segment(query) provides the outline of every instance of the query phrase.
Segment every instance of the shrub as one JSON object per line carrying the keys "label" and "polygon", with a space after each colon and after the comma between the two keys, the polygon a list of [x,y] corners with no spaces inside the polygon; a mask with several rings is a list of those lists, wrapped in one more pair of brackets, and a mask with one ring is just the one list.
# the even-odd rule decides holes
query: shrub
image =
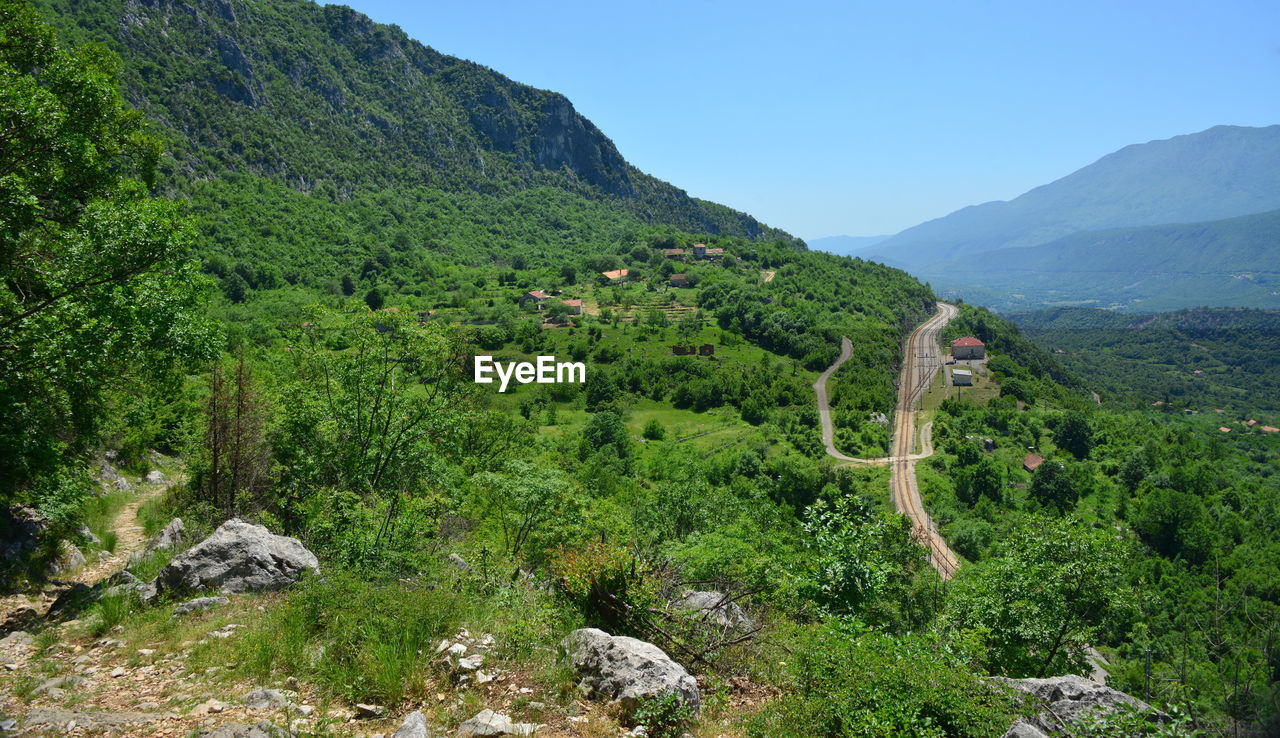
{"label": "shrub", "polygon": [[616,546],[605,543],[593,543],[581,548],[560,551],[552,564],[562,593],[580,611],[588,626],[601,628],[612,634],[641,636],[646,634],[650,611],[663,605],[660,580],[649,563]]}
{"label": "shrub", "polygon": [[643,437],[648,440],[657,441],[665,440],[666,432],[664,426],[656,419],[650,419],[645,425],[642,432]]}
{"label": "shrub", "polygon": [[791,736],[919,736],[924,737],[1001,735],[1013,721],[1021,699],[995,687],[965,665],[964,647],[921,636],[895,637],[878,633],[855,634],[838,625],[822,627],[801,638],[790,661],[790,693],[765,708],[749,725],[748,736],[763,738],[785,738]]}

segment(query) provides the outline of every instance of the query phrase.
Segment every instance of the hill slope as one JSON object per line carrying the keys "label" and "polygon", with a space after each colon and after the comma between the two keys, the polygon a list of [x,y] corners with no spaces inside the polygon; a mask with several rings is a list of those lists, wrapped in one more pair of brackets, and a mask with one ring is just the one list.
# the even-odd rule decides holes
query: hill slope
{"label": "hill slope", "polygon": [[1097,309],[1062,308],[1009,315],[1027,336],[1046,350],[1063,352],[1057,357],[1097,389],[1128,404],[1144,407],[1163,399],[1168,409],[1184,408],[1201,413],[1222,407],[1231,413],[1222,419],[1227,420],[1238,414],[1280,411],[1280,368],[1274,360],[1280,349],[1280,312],[1243,309],[1192,309],[1160,314],[1126,314]]}
{"label": "hill slope", "polygon": [[873,253],[904,263],[919,265],[982,251],[1043,244],[1078,231],[1214,220],[1280,209],[1280,125],[1261,128],[1218,126],[1201,132],[1125,147],[1067,176],[1008,201],[991,202],[969,207],[908,229],[886,241]]}
{"label": "hill slope", "polygon": [[127,2],[123,0],[44,0],[38,4],[71,40],[104,42],[124,61],[122,80],[127,98],[165,131],[180,179],[205,181],[233,172],[274,179],[302,193],[342,202],[359,190],[414,186],[498,195],[548,185],[612,204],[644,223],[672,225],[689,231],[761,238],[791,238],[725,206],[698,200],[628,165],[611,141],[561,95],[519,84],[483,66],[437,52],[409,38],[398,27],[378,24],[347,7],[291,0],[269,3],[212,0]]}
{"label": "hill slope", "polygon": [[933,283],[999,309],[1018,309],[1058,300],[1089,303],[1123,309],[1166,310],[1203,305],[1280,308],[1280,251],[1275,247],[1280,228],[1280,210],[1203,223],[1165,225],[1076,233],[1040,246],[985,252],[919,268],[916,272]]}

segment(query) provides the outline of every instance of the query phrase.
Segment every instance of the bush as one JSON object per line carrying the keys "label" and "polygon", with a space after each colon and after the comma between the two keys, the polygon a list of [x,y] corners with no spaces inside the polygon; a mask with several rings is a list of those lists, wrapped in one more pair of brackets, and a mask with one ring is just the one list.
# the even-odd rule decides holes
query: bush
{"label": "bush", "polygon": [[562,550],[551,564],[562,593],[581,613],[589,627],[598,627],[614,635],[646,636],[650,610],[661,607],[664,602],[661,596],[662,585],[653,568],[649,563],[616,546],[605,543],[593,543],[578,549]]}
{"label": "bush", "polygon": [[965,664],[964,647],[920,636],[895,637],[879,633],[855,634],[837,625],[814,630],[792,649],[794,657],[790,662],[790,694],[771,704],[749,723],[748,735],[754,738],[785,738],[791,736],[918,736],[930,738],[948,736],[990,736],[1003,734],[1019,711],[1020,699],[988,683]]}
{"label": "bush", "polygon": [[645,425],[642,432],[643,437],[648,440],[657,441],[665,440],[666,434],[665,427],[656,419],[651,419]]}

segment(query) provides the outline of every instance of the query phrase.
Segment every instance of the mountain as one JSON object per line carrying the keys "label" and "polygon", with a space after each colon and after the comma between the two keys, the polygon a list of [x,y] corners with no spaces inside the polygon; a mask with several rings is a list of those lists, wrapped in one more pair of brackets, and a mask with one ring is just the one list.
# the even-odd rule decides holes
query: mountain
{"label": "mountain", "polygon": [[979,252],[1043,244],[1078,231],[1208,221],[1280,209],[1280,124],[1261,128],[1220,126],[1193,134],[1128,146],[1052,183],[1034,189],[1014,199],[971,206],[900,232],[874,249],[873,255],[916,266]]}
{"label": "mountain", "polygon": [[1280,230],[1280,210],[1208,222],[1080,232],[1039,246],[984,252],[918,268],[917,274],[946,289],[999,309],[1022,309],[1059,301],[1092,304],[1103,307],[1148,311],[1176,309],[1201,305],[1280,308],[1280,249],[1276,248]]}
{"label": "mountain", "polygon": [[171,168],[180,195],[183,182],[212,180],[232,173],[270,179],[301,193],[336,202],[349,201],[357,192],[396,187],[425,187],[444,191],[502,195],[548,185],[624,211],[638,222],[673,226],[691,232],[792,240],[790,236],[724,206],[700,200],[629,165],[609,139],[560,94],[523,85],[481,65],[439,53],[409,38],[396,26],[378,24],[348,7],[291,0],[263,3],[234,0],[41,0],[38,5],[69,40],[102,42],[122,58],[125,96],[164,132],[173,160]]}
{"label": "mountain", "polygon": [[838,235],[808,240],[807,244],[810,249],[824,251],[838,255],[851,256],[857,255],[874,247],[889,238],[889,235],[867,236],[852,236]]}

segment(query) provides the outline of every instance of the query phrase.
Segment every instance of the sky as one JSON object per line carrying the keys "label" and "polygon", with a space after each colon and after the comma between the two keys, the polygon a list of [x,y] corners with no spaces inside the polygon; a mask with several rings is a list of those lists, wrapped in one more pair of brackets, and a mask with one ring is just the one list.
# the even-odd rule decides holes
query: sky
{"label": "sky", "polygon": [[673,0],[631,2],[454,0],[408,3],[387,0],[347,0],[377,22],[394,23],[427,46],[492,67],[516,81],[563,93],[615,143],[630,163],[701,198],[724,203],[801,237],[890,234],[970,204],[1006,199],[1063,176],[1125,145],[1195,132],[1220,124],[1259,126],[1280,123],[1280,4],[1274,0],[1152,1],[953,0],[932,2],[785,2]]}

